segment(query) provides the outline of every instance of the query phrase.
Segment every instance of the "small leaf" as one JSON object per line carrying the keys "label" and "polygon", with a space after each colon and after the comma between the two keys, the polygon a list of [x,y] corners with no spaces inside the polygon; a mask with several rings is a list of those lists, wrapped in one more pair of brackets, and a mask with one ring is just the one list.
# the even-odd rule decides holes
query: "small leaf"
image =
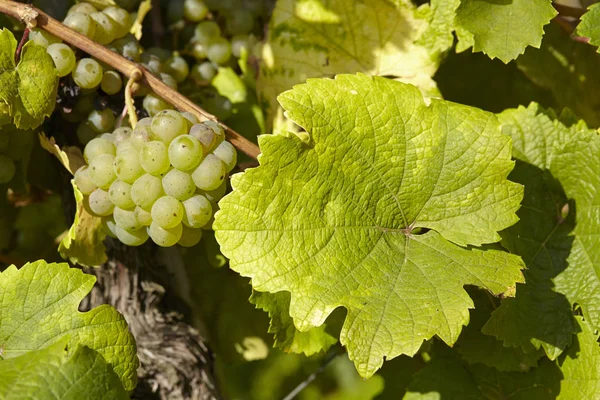
{"label": "small leaf", "polygon": [[67,146],[62,149],[57,145],[55,139],[52,137],[48,137],[43,133],[38,133],[40,143],[43,148],[55,156],[68,171],[73,175],[82,166],[86,165],[86,164],[80,149],[74,146]]}
{"label": "small leaf", "polygon": [[34,350],[14,358],[0,361],[0,396],[3,400],[32,399],[70,399],[103,400],[108,399],[123,400],[130,399],[117,375],[98,352],[82,346],[78,346],[74,349],[65,350],[69,338],[64,338],[42,350]]}
{"label": "small leaf", "polygon": [[[576,29],[576,34],[589,39],[589,43],[595,46],[600,46],[600,4],[594,4],[589,7],[587,12],[581,17],[581,20]],[[596,51],[600,52],[600,48]]]}
{"label": "small leaf", "polygon": [[472,283],[497,294],[504,292],[522,280],[520,258],[491,248],[459,247],[498,241],[497,231],[515,223],[523,187],[505,180],[514,163],[510,160],[510,138],[501,134],[495,116],[479,110],[435,99],[428,108],[418,88],[391,80],[361,75],[339,75],[334,79],[312,79],[279,97],[290,118],[310,133],[310,145],[294,136],[260,136],[260,167],[232,177],[233,192],[221,200],[215,223],[216,236],[233,269],[250,278],[256,291],[278,292],[284,290],[291,292],[290,315],[301,332],[321,325],[335,308],[342,306],[349,311],[340,337],[362,377],[369,377],[382,365],[383,357],[392,358],[401,354],[414,355],[423,341],[436,335],[452,345],[468,320],[468,309],[474,305],[462,286]]}
{"label": "small leaf", "polygon": [[550,0],[462,0],[456,12],[456,24],[473,35],[473,50],[483,52],[492,58],[498,58],[506,63],[515,59],[524,52],[527,46],[540,47],[544,32],[543,28],[557,13],[553,7]]}
{"label": "small leaf", "polygon": [[0,273],[0,316],[0,342],[3,346],[3,357],[7,359],[21,356],[31,351],[42,349],[68,337],[68,348],[74,348],[78,345],[84,345],[98,352],[116,372],[126,390],[131,390],[136,386],[138,362],[134,338],[128,330],[126,321],[115,309],[107,305],[100,306],[84,313],[78,311],[79,302],[91,291],[95,281],[95,276],[84,274],[81,270],[69,267],[66,263],[58,264],[47,264],[44,260],[26,264],[20,269],[12,266]]}

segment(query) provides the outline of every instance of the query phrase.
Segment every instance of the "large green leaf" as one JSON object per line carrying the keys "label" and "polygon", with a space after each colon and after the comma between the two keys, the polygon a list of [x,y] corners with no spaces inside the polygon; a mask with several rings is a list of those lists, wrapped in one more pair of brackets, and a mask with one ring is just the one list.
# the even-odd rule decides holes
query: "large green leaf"
{"label": "large green leaf", "polygon": [[[391,76],[418,86],[427,94],[437,95],[435,84],[431,78],[437,67],[439,60],[440,44],[452,45],[447,36],[452,34],[450,27],[443,27],[445,7],[439,7],[431,13],[419,12],[429,18],[436,18],[436,27],[424,34],[429,22],[417,14],[416,7],[406,0],[393,2],[385,0],[278,0],[270,21],[268,37],[264,46],[259,78],[257,86],[262,99],[267,105],[267,124],[271,123],[279,108],[276,96],[311,77],[330,77],[336,74],[361,72],[382,76]],[[443,40],[437,44],[436,38]]]}
{"label": "large green leaf", "polygon": [[131,390],[136,386],[138,362],[134,338],[128,331],[126,321],[114,308],[104,305],[84,313],[78,312],[78,306],[82,299],[89,293],[95,282],[95,276],[83,274],[79,269],[71,268],[66,264],[48,264],[42,260],[24,265],[20,270],[13,266],[0,273],[0,342],[3,346],[3,357],[8,358],[18,357],[30,351],[42,349],[67,337],[69,347],[74,348],[78,345],[84,345],[98,352],[114,370],[120,378],[126,390]]}
{"label": "large green leaf", "polygon": [[95,400],[125,400],[129,398],[118,376],[99,353],[86,347],[78,346],[74,349],[65,349],[68,339],[65,337],[54,344],[44,349],[31,351],[17,357],[0,361],[0,397],[4,400],[30,399]]}
{"label": "large green leaf", "polygon": [[544,32],[543,28],[557,13],[551,4],[551,0],[462,0],[456,12],[456,24],[472,34],[473,38],[473,50],[483,52],[492,58],[498,58],[506,63],[515,59],[524,52],[527,46],[531,46],[539,48]]}
{"label": "large green leaf", "polygon": [[17,128],[22,129],[30,129],[39,126],[43,121],[45,117],[50,115],[54,109],[56,92],[58,84],[58,79],[52,59],[43,47],[31,42],[26,43],[21,52],[19,63],[15,62],[16,41],[12,33],[3,28],[0,32],[0,99],[5,105]]}
{"label": "large green leaf", "polygon": [[424,340],[436,335],[448,343],[455,343],[462,326],[468,323],[468,309],[474,305],[462,286],[473,284],[501,294],[522,279],[520,258],[488,248],[458,247],[499,241],[498,231],[516,222],[515,213],[522,197],[522,187],[505,179],[514,165],[510,158],[510,138],[501,134],[495,116],[476,109],[434,99],[428,108],[418,88],[391,80],[361,75],[339,75],[334,79],[312,79],[279,97],[290,118],[311,133],[309,145],[296,137],[262,136],[259,141],[261,148],[260,167],[232,177],[233,192],[221,201],[214,225],[223,253],[230,258],[233,269],[250,278],[256,291],[291,291],[290,315],[301,332],[321,325],[333,310],[342,305],[349,311],[340,337],[362,376],[371,376],[386,358],[415,353]]}

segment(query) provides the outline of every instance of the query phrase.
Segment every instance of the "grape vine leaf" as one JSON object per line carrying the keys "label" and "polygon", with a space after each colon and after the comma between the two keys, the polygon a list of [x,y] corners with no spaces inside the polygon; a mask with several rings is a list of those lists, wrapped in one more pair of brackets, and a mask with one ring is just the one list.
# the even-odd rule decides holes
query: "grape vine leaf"
{"label": "grape vine leaf", "polygon": [[292,353],[303,353],[308,356],[327,350],[337,342],[337,338],[326,332],[326,324],[313,328],[306,332],[302,332],[296,329],[292,319],[289,314],[289,309],[291,297],[289,292],[267,293],[269,292],[253,292],[249,301],[264,311],[268,312],[271,322],[269,328],[269,332],[275,334],[275,341],[274,345],[285,352]]}
{"label": "grape vine leaf", "polygon": [[78,346],[74,349],[67,349],[68,338],[66,337],[43,349],[31,351],[14,358],[0,361],[0,398],[5,400],[22,399],[43,399],[58,398],[62,399],[115,400],[125,400],[129,398],[118,376],[99,353],[83,346]]}
{"label": "grape vine leaf", "polygon": [[0,34],[0,102],[4,103],[5,107],[17,128],[22,129],[30,129],[38,127],[43,121],[45,117],[50,115],[54,109],[58,84],[58,79],[52,59],[47,53],[45,48],[30,41],[23,46],[18,64],[15,61],[15,54],[17,43],[12,33],[6,29],[1,29]]}
{"label": "grape vine leaf", "polygon": [[138,362],[135,341],[127,327],[127,322],[112,306],[104,305],[84,313],[78,312],[78,306],[81,301],[91,290],[95,282],[95,276],[84,274],[81,270],[69,267],[67,263],[49,264],[42,260],[29,263],[18,269],[13,265],[0,274],[0,341],[3,345],[3,357],[7,359],[20,356],[30,351],[42,349],[67,337],[69,349],[79,345],[84,345],[98,352],[115,371],[126,390],[132,390],[136,386]]}
{"label": "grape vine leaf", "polygon": [[383,363],[383,358],[415,354],[422,342],[434,335],[451,344],[455,342],[473,304],[462,286],[472,284],[496,293],[504,292],[522,280],[520,257],[487,248],[470,247],[499,240],[498,231],[516,222],[516,212],[522,197],[522,186],[505,180],[514,163],[510,160],[510,138],[501,134],[495,115],[469,107],[434,99],[428,108],[418,88],[389,79],[359,75],[339,75],[334,79],[311,79],[278,97],[290,118],[308,131],[312,142],[307,144],[295,136],[260,136],[260,167],[232,177],[233,192],[221,200],[214,226],[222,251],[235,271],[252,278],[252,284],[257,291],[277,292],[283,290],[291,292],[290,315],[301,332],[320,325],[335,308],[342,306],[349,310],[340,337],[362,377],[370,377]]}
{"label": "grape vine leaf", "polygon": [[48,137],[43,133],[38,133],[40,145],[51,154],[55,156],[64,167],[73,175],[82,166],[86,165],[86,164],[81,151],[77,146],[66,146],[61,149],[56,143],[55,139],[52,137]]}
{"label": "grape vine leaf", "polygon": [[502,339],[506,346],[542,346],[549,358],[554,359],[571,343],[573,333],[578,331],[572,312],[572,304],[578,304],[588,320],[595,327],[600,326],[599,298],[600,284],[598,273],[600,262],[599,243],[595,234],[600,228],[593,203],[593,196],[600,188],[600,184],[595,171],[600,171],[600,162],[593,152],[600,152],[600,139],[595,131],[590,129],[581,121],[577,122],[571,113],[562,113],[560,117],[534,103],[529,106],[506,111],[499,115],[504,131],[513,137],[513,155],[527,164],[516,166],[514,180],[526,183],[524,206],[517,212],[522,221],[503,232],[503,245],[513,252],[522,256],[528,267],[525,272],[527,285],[518,285],[515,299],[505,299],[482,331]]}
{"label": "grape vine leaf", "polygon": [[[581,20],[576,29],[576,34],[589,39],[589,43],[595,46],[600,46],[600,4],[597,3],[590,6],[585,14],[581,18]],[[600,52],[600,49],[597,50]]]}
{"label": "grape vine leaf", "polygon": [[90,211],[86,208],[85,199],[83,195],[76,185],[74,180],[71,180],[77,207],[75,217],[72,225],[67,233],[60,242],[58,250],[62,257],[68,259],[73,263],[85,266],[99,266],[107,261],[106,248],[103,242],[107,235],[107,229],[103,226],[102,218],[92,215]]}
{"label": "grape vine leaf", "polygon": [[[402,81],[415,84],[429,96],[439,96],[435,83],[431,78],[439,64],[440,52],[431,46],[437,36],[432,37],[428,43],[417,44],[429,22],[419,17],[416,7],[409,1],[365,0],[335,0],[331,1],[315,0],[278,0],[269,24],[269,31],[262,53],[261,66],[257,86],[261,101],[266,104],[267,132],[270,132],[271,124],[279,109],[276,96],[311,77],[330,77],[336,74],[360,72],[381,76],[392,76]],[[447,32],[442,30],[441,37],[447,37]],[[436,14],[422,12],[430,17]],[[434,29],[430,35],[437,35]]]}
{"label": "grape vine leaf", "polygon": [[443,52],[452,47],[454,40],[452,33],[455,28],[454,21],[457,9],[460,4],[460,0],[433,0],[429,3],[424,4],[417,10],[422,19],[429,21],[424,32],[420,37],[417,42],[431,49],[435,52]]}
{"label": "grape vine leaf", "polygon": [[473,50],[483,52],[492,58],[498,58],[506,63],[517,58],[529,46],[539,48],[544,34],[544,28],[557,13],[553,7],[550,0],[519,0],[501,1],[479,0],[461,0],[461,4],[456,11],[456,24],[473,35]]}

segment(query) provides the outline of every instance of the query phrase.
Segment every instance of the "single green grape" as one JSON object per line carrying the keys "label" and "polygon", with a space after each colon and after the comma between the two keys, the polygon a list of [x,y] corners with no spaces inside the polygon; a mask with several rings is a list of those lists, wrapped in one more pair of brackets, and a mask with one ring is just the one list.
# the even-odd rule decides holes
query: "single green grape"
{"label": "single green grape", "polygon": [[116,224],[120,227],[128,231],[134,231],[139,229],[143,227],[138,220],[135,214],[134,210],[126,210],[116,206],[113,211],[113,217]]}
{"label": "single green grape", "polygon": [[103,75],[100,86],[102,90],[107,94],[112,95],[117,94],[122,88],[123,84],[122,79],[120,74],[114,71],[106,71]]}
{"label": "single green grape", "polygon": [[115,229],[115,233],[118,239],[123,243],[129,246],[140,246],[148,240],[149,236],[146,229],[142,228],[137,230],[128,230],[124,229],[117,225],[116,225]]}
{"label": "single green grape", "polygon": [[157,199],[164,195],[164,191],[162,187],[161,179],[149,174],[144,174],[133,183],[131,190],[131,196],[135,204],[145,210],[150,211],[153,205]]}
{"label": "single green grape", "polygon": [[113,19],[116,28],[115,30],[117,39],[123,37],[129,33],[129,30],[132,24],[130,15],[125,9],[118,7],[114,6],[110,6],[101,11]]}
{"label": "single green grape", "polygon": [[190,171],[197,167],[200,163],[203,157],[203,150],[202,145],[195,137],[186,134],[176,137],[169,145],[168,151],[170,164],[182,171]]}
{"label": "single green grape", "polygon": [[54,44],[61,43],[60,39],[46,31],[39,28],[33,28],[29,34],[29,40],[42,47],[47,48],[49,45]]}
{"label": "single green grape", "polygon": [[210,202],[204,195],[196,195],[182,202],[184,209],[182,221],[186,226],[193,228],[200,228],[205,225],[211,218],[213,210]]}
{"label": "single green grape", "polygon": [[148,228],[148,234],[156,244],[162,247],[169,247],[174,246],[178,242],[182,235],[182,225],[181,223],[172,228],[167,229],[163,228],[154,221],[153,221]]}
{"label": "single green grape", "polygon": [[176,137],[187,133],[187,121],[179,112],[172,110],[164,110],[155,115],[152,120],[151,127],[151,131],[155,139],[163,142],[167,145]]}
{"label": "single green grape", "polygon": [[198,84],[205,84],[210,83],[217,73],[217,69],[213,65],[211,62],[204,62],[199,64],[194,65],[190,73],[190,77]]}
{"label": "single green grape", "polygon": [[228,61],[231,56],[231,46],[228,40],[221,38],[215,38],[210,44],[207,49],[207,56],[209,60],[217,64],[224,64]]}
{"label": "single green grape", "polygon": [[84,195],[88,195],[94,191],[97,187],[91,179],[89,175],[88,166],[81,166],[76,172],[74,176],[75,183],[79,189]]}
{"label": "single green grape", "polygon": [[144,110],[149,114],[147,115],[153,116],[164,110],[167,110],[173,108],[170,104],[166,102],[159,97],[152,93],[146,95],[143,101],[143,106]]}
{"label": "single green grape", "polygon": [[130,139],[130,143],[137,149],[140,150],[144,145],[152,140],[151,135],[150,126],[152,119],[148,117],[139,120],[132,132]]}
{"label": "single green grape", "polygon": [[197,187],[202,190],[212,190],[218,188],[224,180],[226,175],[226,168],[224,163],[219,158],[212,154],[208,154],[204,159],[200,165],[196,168],[192,174],[192,177]]}
{"label": "single green grape", "polygon": [[170,167],[170,165],[167,146],[161,141],[152,141],[145,144],[142,148],[139,154],[141,167],[148,173],[157,176],[162,175],[168,171]]}
{"label": "single green grape", "polygon": [[83,58],[78,61],[72,73],[73,78],[76,84],[83,89],[92,89],[96,87],[101,83],[103,74],[102,68],[98,62],[90,58]]}
{"label": "single green grape", "polygon": [[118,178],[128,183],[133,183],[145,173],[140,162],[139,151],[133,147],[119,152],[118,153],[114,160],[114,170]]}
{"label": "single green grape", "polygon": [[181,223],[184,212],[183,206],[179,200],[171,196],[163,196],[156,200],[151,209],[151,216],[153,222],[166,229],[172,228]]}
{"label": "single green grape", "polygon": [[116,179],[116,175],[114,171],[113,165],[115,157],[110,154],[101,154],[95,157],[94,157],[89,165],[89,174],[92,181],[96,186],[102,189],[108,189],[112,183]]}
{"label": "single green grape", "polygon": [[104,133],[111,132],[115,123],[116,119],[114,113],[109,107],[105,109],[100,111],[94,110],[89,114],[87,120],[90,124],[91,128],[98,133]]}
{"label": "single green grape", "polygon": [[87,15],[98,11],[92,4],[83,2],[79,2],[81,3],[77,3],[68,9],[67,16],[71,15],[74,13],[81,13]]}
{"label": "single green grape", "polygon": [[131,185],[117,178],[111,185],[108,191],[111,202],[117,206],[123,209],[130,209],[136,206],[132,199],[131,192]]}
{"label": "single green grape", "polygon": [[[89,15],[79,12],[75,12],[68,15],[63,22],[63,24],[72,29],[80,33],[89,38],[93,38],[96,33],[96,28],[97,24]],[[81,4],[87,4],[85,3],[78,3]]]}
{"label": "single green grape", "polygon": [[181,57],[177,55],[173,55],[163,63],[162,67],[163,71],[170,75],[174,78],[177,83],[183,82],[187,77],[189,73],[189,67],[186,61]]}
{"label": "single green grape", "polygon": [[198,22],[206,18],[209,12],[209,8],[206,5],[202,0],[185,0],[183,6],[183,14],[185,18],[189,21],[194,22]]}
{"label": "single green grape", "polygon": [[111,215],[114,209],[114,204],[110,200],[108,192],[102,189],[98,188],[92,192],[89,196],[88,204],[90,209],[95,215],[100,216],[106,216]]}
{"label": "single green grape", "polygon": [[233,145],[227,141],[223,141],[213,150],[213,154],[219,158],[225,165],[227,173],[229,172],[236,166],[237,162],[237,153]]}
{"label": "single green grape", "polygon": [[84,149],[84,154],[83,152],[84,159],[88,164],[96,157],[102,154],[107,154],[116,155],[116,149],[113,143],[103,138],[94,138],[88,142]]}
{"label": "single green grape", "polygon": [[116,34],[118,30],[117,26],[115,22],[112,18],[105,14],[101,12],[95,12],[90,14],[90,16],[96,23],[96,31],[93,39],[100,44],[106,45],[113,41],[117,37]]}
{"label": "single green grape", "polygon": [[113,133],[114,138],[114,142],[117,147],[121,146],[122,144],[129,143],[132,133],[132,129],[129,127],[121,127],[114,130]]}
{"label": "single green grape", "polygon": [[184,172],[176,169],[171,169],[162,179],[162,185],[165,192],[168,196],[171,196],[181,201],[185,200],[193,196],[196,190],[196,186],[189,173]]}
{"label": "single green grape", "polygon": [[72,49],[68,46],[64,44],[60,43],[55,43],[49,45],[46,49],[48,53],[52,58],[59,77],[63,77],[67,75],[72,71],[76,64],[76,58],[74,53]]}
{"label": "single green grape", "polygon": [[194,33],[194,39],[199,43],[205,45],[212,43],[215,39],[220,38],[221,34],[221,30],[219,26],[216,22],[212,21],[201,21],[196,27]]}
{"label": "single green grape", "polygon": [[145,210],[142,208],[136,205],[135,210],[135,214],[138,221],[142,226],[148,226],[152,223],[152,218],[150,212]]}

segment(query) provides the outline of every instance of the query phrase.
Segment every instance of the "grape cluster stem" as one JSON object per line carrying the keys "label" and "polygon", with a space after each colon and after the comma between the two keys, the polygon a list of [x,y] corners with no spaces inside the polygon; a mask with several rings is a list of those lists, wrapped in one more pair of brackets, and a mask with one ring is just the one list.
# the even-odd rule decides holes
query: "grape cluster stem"
{"label": "grape cluster stem", "polygon": [[0,12],[22,21],[29,27],[38,27],[45,30],[66,42],[84,51],[93,57],[111,66],[130,79],[139,71],[141,75],[140,81],[150,87],[150,89],[164,100],[176,107],[181,111],[187,111],[196,115],[200,121],[212,120],[218,123],[222,126],[226,133],[227,140],[238,149],[250,157],[256,159],[260,151],[257,145],[251,142],[221,122],[213,115],[209,113],[187,98],[165,84],[144,67],[121,56],[57,21],[42,11],[30,5],[16,2],[12,0],[0,0]]}

